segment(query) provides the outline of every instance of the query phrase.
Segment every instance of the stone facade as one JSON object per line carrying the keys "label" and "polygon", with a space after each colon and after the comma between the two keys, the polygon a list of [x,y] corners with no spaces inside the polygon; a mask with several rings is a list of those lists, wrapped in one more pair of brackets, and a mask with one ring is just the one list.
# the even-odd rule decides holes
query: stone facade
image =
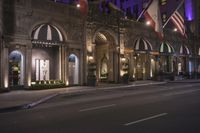
{"label": "stone facade", "polygon": [[[1,83],[1,88],[8,88],[12,86],[21,85],[28,88],[38,80],[61,80],[67,85],[73,85],[77,84],[82,85],[88,84],[88,75],[93,74],[96,76],[97,82],[113,82],[117,83],[121,82],[124,74],[128,73],[133,80],[157,79],[159,72],[166,67],[162,64],[168,62],[165,73],[174,73],[179,76],[179,72],[190,73],[194,72],[194,60],[197,60],[193,55],[197,49],[192,45],[198,46],[197,40],[190,40],[185,39],[178,34],[165,30],[165,42],[169,42],[173,48],[173,53],[162,53],[161,48],[161,42],[153,30],[142,23],[137,22],[123,18],[123,13],[115,9],[111,10],[110,14],[100,13],[98,3],[89,3],[89,11],[88,16],[82,16],[80,12],[75,6],[62,4],[47,0],[2,0],[0,3],[0,12],[1,16],[0,23],[1,44],[0,55],[1,66],[0,73]],[[145,38],[150,44],[151,49],[143,51],[139,51],[134,48],[136,38]],[[190,52],[180,54],[180,49],[182,45],[186,46]],[[46,35],[46,40],[40,40],[40,31],[42,36]],[[60,40],[55,40],[54,36],[59,36]],[[91,73],[91,64],[94,68]],[[47,68],[42,68],[43,63]],[[178,66],[178,63],[185,62]],[[45,30],[41,31],[43,27]],[[199,64],[196,62],[196,66]]]}

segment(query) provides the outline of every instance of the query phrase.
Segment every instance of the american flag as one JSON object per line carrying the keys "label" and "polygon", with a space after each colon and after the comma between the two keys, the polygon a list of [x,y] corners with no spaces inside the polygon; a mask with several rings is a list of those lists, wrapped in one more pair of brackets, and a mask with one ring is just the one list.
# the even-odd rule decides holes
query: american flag
{"label": "american flag", "polygon": [[172,22],[173,22],[179,31],[184,37],[185,35],[185,31],[184,18],[182,14],[180,12],[176,11],[175,11],[171,17]]}

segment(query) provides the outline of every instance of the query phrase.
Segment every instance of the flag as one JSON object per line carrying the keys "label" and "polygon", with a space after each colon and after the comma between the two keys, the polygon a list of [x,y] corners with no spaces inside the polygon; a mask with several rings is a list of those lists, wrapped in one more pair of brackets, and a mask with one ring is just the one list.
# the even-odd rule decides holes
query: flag
{"label": "flag", "polygon": [[186,28],[185,30],[184,18],[184,14],[183,10],[177,10],[172,14],[171,19],[172,21],[175,25],[180,33],[184,36],[186,36],[185,32]]}
{"label": "flag", "polygon": [[155,31],[158,35],[161,40],[163,40],[163,34],[162,21],[160,11],[159,4],[159,0],[152,0],[151,2],[144,13],[145,19],[150,22],[150,24],[154,29]]}
{"label": "flag", "polygon": [[86,0],[79,0],[78,3],[80,6],[80,10],[83,15],[86,16],[88,12],[88,1]]}

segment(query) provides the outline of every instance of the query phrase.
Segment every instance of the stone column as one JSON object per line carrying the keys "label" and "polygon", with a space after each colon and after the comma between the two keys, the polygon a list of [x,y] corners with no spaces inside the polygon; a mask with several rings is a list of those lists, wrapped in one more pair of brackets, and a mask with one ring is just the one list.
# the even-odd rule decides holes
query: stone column
{"label": "stone column", "polygon": [[134,64],[133,60],[134,62],[133,52],[131,52],[130,55],[129,64],[129,68],[130,76],[133,77],[134,71]]}
{"label": "stone column", "polygon": [[67,47],[65,46],[63,46],[63,70],[62,68],[63,72],[62,70],[63,76],[63,81],[67,86],[68,84],[67,71],[66,67],[67,69],[67,58],[66,60],[67,56]]}
{"label": "stone column", "polygon": [[121,48],[117,47],[116,51],[114,53],[114,73],[113,71],[114,75],[114,79],[115,83],[119,83],[120,81],[120,53],[119,49]]}
{"label": "stone column", "polygon": [[65,77],[66,85],[69,85],[69,72],[68,74],[69,66],[69,59],[68,61],[69,53],[69,49],[67,46],[65,49]]}
{"label": "stone column", "polygon": [[31,78],[32,74],[32,45],[30,41],[29,44],[27,44],[25,55],[25,80],[24,87],[26,88],[30,88],[31,86],[32,76]]}
{"label": "stone column", "polygon": [[79,52],[80,57],[79,68],[79,84],[82,85],[83,85],[84,81],[84,66],[83,68],[84,64],[84,58],[85,60],[84,56],[84,52],[83,54],[82,50],[83,52],[82,48]]}
{"label": "stone column", "polygon": [[65,69],[66,63],[65,49],[65,46],[60,46],[60,51],[59,49],[60,55],[60,62],[59,60],[60,64],[60,69],[59,67],[60,71],[59,69],[60,75],[60,80],[61,80],[66,83],[65,81],[66,79],[65,75],[65,71],[66,67]]}
{"label": "stone column", "polygon": [[10,88],[9,87],[9,64],[8,60],[9,62],[8,52],[8,48],[3,42],[1,52],[1,88],[6,89]]}

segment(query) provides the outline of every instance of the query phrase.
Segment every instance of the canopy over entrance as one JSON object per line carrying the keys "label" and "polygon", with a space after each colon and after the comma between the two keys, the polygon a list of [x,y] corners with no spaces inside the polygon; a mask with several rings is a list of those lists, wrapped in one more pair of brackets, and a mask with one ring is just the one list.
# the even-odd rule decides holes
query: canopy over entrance
{"label": "canopy over entrance", "polygon": [[56,27],[52,25],[48,24],[43,24],[39,26],[34,29],[32,33],[32,42],[35,46],[42,47],[50,47],[54,45],[58,45],[63,42],[63,37],[59,29]]}

